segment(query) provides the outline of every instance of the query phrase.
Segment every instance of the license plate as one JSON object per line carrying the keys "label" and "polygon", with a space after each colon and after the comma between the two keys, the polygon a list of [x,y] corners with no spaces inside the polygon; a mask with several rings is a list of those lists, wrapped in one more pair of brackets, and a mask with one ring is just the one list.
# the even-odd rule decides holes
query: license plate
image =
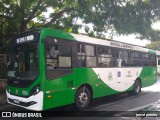
{"label": "license plate", "polygon": [[20,103],[19,100],[14,99],[14,103],[19,104]]}

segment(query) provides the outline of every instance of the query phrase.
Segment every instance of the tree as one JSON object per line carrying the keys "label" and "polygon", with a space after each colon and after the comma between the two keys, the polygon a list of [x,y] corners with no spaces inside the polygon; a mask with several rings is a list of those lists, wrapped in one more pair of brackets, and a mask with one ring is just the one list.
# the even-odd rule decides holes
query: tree
{"label": "tree", "polygon": [[[139,35],[141,39],[146,38],[152,40],[159,40],[160,32],[152,29],[151,25],[160,19],[160,0],[0,0],[0,32],[1,44],[7,43],[7,40],[13,36],[28,29],[32,29],[42,27],[48,27],[72,32],[77,33],[80,28],[84,26],[87,33],[92,36],[96,36],[103,37],[105,33],[109,32],[119,34],[129,34],[134,33]],[[47,12],[47,8],[52,8],[54,11],[50,14],[50,18],[48,20],[42,13]],[[85,25],[90,23],[92,24],[93,30],[92,30]],[[78,24],[77,22],[80,18],[84,24]],[[32,19],[37,18],[37,21]]]}
{"label": "tree", "polygon": [[146,47],[151,49],[160,50],[160,41],[153,41],[155,42],[151,42],[151,43],[146,45]]}

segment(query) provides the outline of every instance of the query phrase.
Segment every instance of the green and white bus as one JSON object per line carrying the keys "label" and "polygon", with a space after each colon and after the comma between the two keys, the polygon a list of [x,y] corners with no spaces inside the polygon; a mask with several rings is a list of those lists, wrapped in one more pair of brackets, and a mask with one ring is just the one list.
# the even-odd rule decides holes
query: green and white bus
{"label": "green and white bus", "polygon": [[157,55],[157,75],[160,75],[160,51],[159,50],[155,51],[157,52],[156,57]]}
{"label": "green and white bus", "polygon": [[26,32],[17,36],[11,40],[7,64],[8,68],[7,81],[7,99],[8,103],[29,109],[39,111],[65,105],[74,103],[78,109],[83,109],[89,106],[92,99],[104,96],[130,91],[134,94],[139,94],[142,87],[146,87],[156,83],[157,78],[156,55],[156,51],[138,46],[110,40],[104,40],[90,37],[83,35],[79,35],[46,28]]}

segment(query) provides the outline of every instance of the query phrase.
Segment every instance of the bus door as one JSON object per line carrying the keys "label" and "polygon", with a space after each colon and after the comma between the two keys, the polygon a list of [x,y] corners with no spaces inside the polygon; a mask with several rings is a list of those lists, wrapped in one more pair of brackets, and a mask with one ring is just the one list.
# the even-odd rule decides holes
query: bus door
{"label": "bus door", "polygon": [[49,105],[45,107],[54,107],[64,105],[70,103],[71,100],[73,95],[71,95],[72,89],[73,87],[74,75],[72,67],[73,69],[72,49],[71,44],[70,46],[69,42],[55,39],[51,38],[48,38],[46,41],[45,47],[46,55],[45,54],[46,60],[46,77],[47,79],[45,83],[46,94],[45,97],[47,103],[51,103],[50,104],[46,104]]}

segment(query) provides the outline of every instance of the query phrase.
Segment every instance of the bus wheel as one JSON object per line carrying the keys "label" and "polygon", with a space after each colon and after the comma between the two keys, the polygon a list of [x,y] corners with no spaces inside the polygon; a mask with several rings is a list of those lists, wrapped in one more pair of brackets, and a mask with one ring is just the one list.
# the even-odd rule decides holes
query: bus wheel
{"label": "bus wheel", "polygon": [[81,110],[88,107],[91,101],[91,93],[89,89],[87,87],[83,86],[84,87],[80,87],[78,90],[76,94],[75,101],[75,105],[77,109]]}
{"label": "bus wheel", "polygon": [[141,91],[141,84],[140,80],[136,80],[134,84],[133,95],[138,95]]}

